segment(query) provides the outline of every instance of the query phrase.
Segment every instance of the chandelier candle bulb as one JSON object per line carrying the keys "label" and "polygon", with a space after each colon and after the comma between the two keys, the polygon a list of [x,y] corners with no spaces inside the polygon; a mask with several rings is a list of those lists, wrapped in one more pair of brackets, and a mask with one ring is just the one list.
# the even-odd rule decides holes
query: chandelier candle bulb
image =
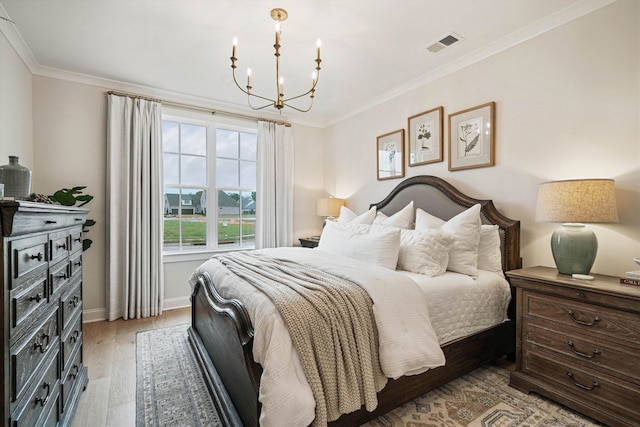
{"label": "chandelier candle bulb", "polygon": [[319,38],[316,43],[317,49],[317,55],[316,59],[319,60],[320,58],[320,53],[321,41]]}

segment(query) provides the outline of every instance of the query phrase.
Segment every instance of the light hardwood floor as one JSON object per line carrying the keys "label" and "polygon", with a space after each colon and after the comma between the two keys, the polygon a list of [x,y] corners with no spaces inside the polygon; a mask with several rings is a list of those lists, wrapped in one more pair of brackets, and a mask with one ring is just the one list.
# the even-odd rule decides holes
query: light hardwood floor
{"label": "light hardwood floor", "polygon": [[187,308],[166,311],[160,316],[150,318],[129,320],[125,321],[121,319],[112,322],[104,321],[84,324],[83,362],[88,369],[89,382],[86,390],[82,393],[73,422],[72,427],[100,427],[104,426],[123,427],[135,427],[136,369],[136,332],[146,330],[181,324],[190,323],[191,309]]}

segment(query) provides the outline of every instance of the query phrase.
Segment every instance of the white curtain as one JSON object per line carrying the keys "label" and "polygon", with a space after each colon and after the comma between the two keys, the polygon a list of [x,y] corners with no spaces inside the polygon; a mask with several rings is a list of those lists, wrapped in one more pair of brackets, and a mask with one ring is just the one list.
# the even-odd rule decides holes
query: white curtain
{"label": "white curtain", "polygon": [[160,102],[108,94],[107,160],[107,267],[106,271],[107,303],[107,316],[109,320],[148,317],[162,314],[164,294],[162,255],[163,205],[162,172],[162,119]]}
{"label": "white curtain", "polygon": [[294,159],[293,140],[291,127],[264,121],[258,121],[258,156],[257,197],[256,248],[269,248],[287,246],[293,246],[293,167]]}

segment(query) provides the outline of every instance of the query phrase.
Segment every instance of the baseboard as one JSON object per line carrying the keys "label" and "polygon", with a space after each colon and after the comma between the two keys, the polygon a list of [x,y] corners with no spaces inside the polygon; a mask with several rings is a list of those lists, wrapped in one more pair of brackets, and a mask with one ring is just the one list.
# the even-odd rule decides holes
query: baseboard
{"label": "baseboard", "polygon": [[[107,319],[106,312],[106,308],[99,308],[95,309],[83,310],[83,323],[90,323],[94,322],[103,321]],[[190,296],[186,296],[182,297],[174,298],[164,300],[163,310],[171,310],[189,307],[191,306]]]}

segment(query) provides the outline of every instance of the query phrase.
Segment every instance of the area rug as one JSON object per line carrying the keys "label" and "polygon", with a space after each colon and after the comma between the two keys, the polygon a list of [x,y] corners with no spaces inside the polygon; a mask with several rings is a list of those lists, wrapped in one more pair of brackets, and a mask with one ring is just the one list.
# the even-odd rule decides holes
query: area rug
{"label": "area rug", "polygon": [[[602,425],[571,410],[534,394],[528,395],[508,386],[509,371],[493,365],[486,365],[471,372],[364,425],[368,427],[598,427]],[[222,426],[221,422],[200,372],[198,365],[187,339],[187,325],[139,332],[137,338],[137,394],[136,427],[177,426]]]}
{"label": "area rug", "polygon": [[171,327],[138,332],[136,339],[136,364],[137,368],[136,391],[136,427],[162,427],[166,426],[203,427],[217,427],[222,425],[187,338],[188,324]]}

